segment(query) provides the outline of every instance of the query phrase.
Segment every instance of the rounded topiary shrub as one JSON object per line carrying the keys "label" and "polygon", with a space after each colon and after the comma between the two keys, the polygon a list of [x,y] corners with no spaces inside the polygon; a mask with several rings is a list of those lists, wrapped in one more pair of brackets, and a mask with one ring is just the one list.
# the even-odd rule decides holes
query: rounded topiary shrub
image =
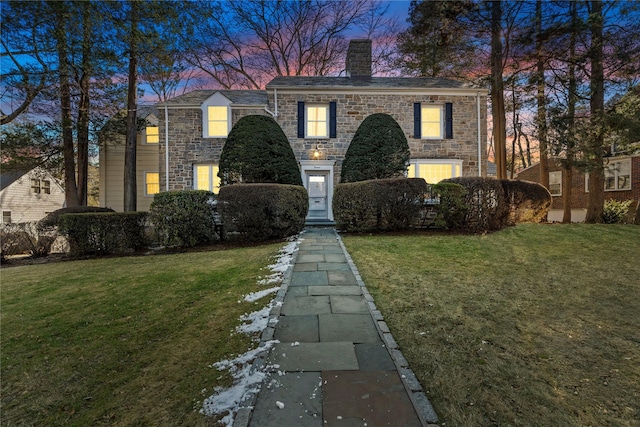
{"label": "rounded topiary shrub", "polygon": [[502,180],[502,185],[505,192],[505,196],[509,207],[509,212],[507,218],[507,225],[514,225],[520,223],[529,222],[538,223],[546,221],[547,215],[552,202],[552,198],[550,192],[542,185],[538,183],[520,180]]}
{"label": "rounded topiary shrub", "polygon": [[231,130],[224,145],[220,159],[218,175],[221,179],[221,186],[239,183],[273,183],[297,185],[302,185],[301,175],[293,151],[285,134],[275,120],[271,117],[258,115],[250,115],[241,118]]}
{"label": "rounded topiary shrub", "polygon": [[156,194],[150,208],[149,218],[154,226],[160,242],[168,246],[194,246],[199,244],[208,243],[216,239],[215,226],[216,202],[214,193],[203,190],[184,190],[178,191],[163,192]]}
{"label": "rounded topiary shrub", "polygon": [[377,113],[369,116],[363,121],[357,130],[350,144],[345,156],[342,167],[341,178],[341,183],[378,179],[401,177],[405,175],[410,156],[410,152],[406,136],[396,121],[388,114]]}
{"label": "rounded topiary shrub", "polygon": [[237,232],[244,240],[264,240],[274,238],[284,238],[300,232],[304,227],[305,219],[308,212],[308,196],[305,188],[297,185],[267,184],[239,184],[221,187],[218,199],[218,206],[222,221],[229,235]]}

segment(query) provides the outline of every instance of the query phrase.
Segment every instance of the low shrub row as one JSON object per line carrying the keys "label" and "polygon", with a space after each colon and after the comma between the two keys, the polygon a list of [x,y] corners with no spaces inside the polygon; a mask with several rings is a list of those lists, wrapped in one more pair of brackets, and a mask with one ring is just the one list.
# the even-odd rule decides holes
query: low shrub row
{"label": "low shrub row", "polygon": [[148,215],[146,212],[132,212],[118,213],[101,212],[93,213],[62,214],[59,219],[59,232],[67,237],[71,254],[76,256],[120,253],[144,248],[147,243],[145,237],[145,226]]}
{"label": "low shrub row", "polygon": [[26,254],[33,258],[37,258],[47,256],[50,252],[53,244],[57,237],[57,231],[55,227],[39,227],[37,223],[28,222],[26,223],[16,223],[2,224],[0,227],[0,261],[4,263],[7,256],[22,254]]}
{"label": "low shrub row", "polygon": [[275,184],[238,184],[221,187],[218,199],[218,207],[226,232],[230,235],[237,232],[244,240],[261,240],[286,237],[300,232],[304,227],[305,220],[308,210],[308,196],[305,188],[297,185]]}

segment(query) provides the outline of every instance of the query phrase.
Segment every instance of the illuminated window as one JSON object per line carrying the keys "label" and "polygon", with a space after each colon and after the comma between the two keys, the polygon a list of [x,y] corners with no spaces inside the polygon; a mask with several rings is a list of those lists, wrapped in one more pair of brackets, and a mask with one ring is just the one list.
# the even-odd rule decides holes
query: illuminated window
{"label": "illuminated window", "polygon": [[150,126],[146,127],[146,143],[149,144],[158,144],[159,142],[159,127],[155,126]]}
{"label": "illuminated window", "polygon": [[156,194],[160,192],[160,177],[158,172],[146,172],[145,175],[145,195],[152,195]]}
{"label": "illuminated window", "polygon": [[441,106],[431,105],[423,105],[421,108],[421,137],[424,139],[442,139],[443,135],[443,111]]}
{"label": "illuminated window", "polygon": [[217,164],[194,165],[194,189],[211,191],[216,194],[218,193],[220,186],[220,179],[218,176],[219,169]]}
{"label": "illuminated window", "polygon": [[423,159],[425,160],[412,160],[409,165],[407,176],[410,178],[423,178],[427,183],[434,184],[439,182],[444,179],[462,176],[462,160],[451,159],[439,160]]}
{"label": "illuminated window", "polygon": [[306,106],[306,137],[328,137],[328,106],[314,106]]}
{"label": "illuminated window", "polygon": [[226,106],[207,106],[207,137],[227,137],[229,130],[229,108]]}

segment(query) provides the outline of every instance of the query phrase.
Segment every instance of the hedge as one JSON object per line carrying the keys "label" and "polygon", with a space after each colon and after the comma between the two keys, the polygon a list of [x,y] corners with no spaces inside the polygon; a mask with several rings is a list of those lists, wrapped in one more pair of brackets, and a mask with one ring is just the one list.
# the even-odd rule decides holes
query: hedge
{"label": "hedge", "polygon": [[308,209],[308,195],[305,188],[297,185],[277,184],[235,184],[222,187],[218,197],[219,202],[218,206],[223,224],[229,234],[237,231],[245,240],[264,240],[274,238],[283,238],[298,233],[303,230]]}
{"label": "hedge", "polygon": [[552,202],[552,197],[548,190],[542,185],[538,183],[521,180],[501,180],[509,210],[506,220],[506,225],[513,225],[525,222],[531,222],[535,223],[546,222],[547,214]]}
{"label": "hedge", "polygon": [[151,205],[149,214],[150,220],[155,227],[160,242],[167,246],[191,247],[200,244],[210,243],[216,239],[216,201],[215,194],[209,191],[201,190],[182,190],[157,193]]}
{"label": "hedge", "polygon": [[465,202],[466,190],[462,185],[449,182],[441,182],[431,186],[431,190],[433,197],[437,198],[438,202],[436,209],[437,214],[435,220],[434,226],[437,228],[443,228],[449,230],[459,230],[465,228],[465,218],[467,213],[468,207]]}
{"label": "hedge", "polygon": [[337,228],[346,231],[356,231],[360,232],[378,230],[382,231],[391,230],[401,230],[410,228],[419,216],[423,205],[424,197],[428,190],[426,182],[420,178],[390,178],[386,179],[337,184],[334,191],[333,208]]}
{"label": "hedge", "polygon": [[59,231],[67,237],[70,247],[70,252],[75,256],[119,253],[144,248],[146,243],[144,230],[148,214],[144,212],[126,212],[122,213],[92,213],[64,214],[59,217]]}
{"label": "hedge", "polygon": [[509,207],[503,186],[500,180],[491,178],[475,177],[459,177],[443,180],[443,182],[451,182],[461,185],[466,189],[465,202],[467,209],[464,221],[464,230],[475,233],[480,232],[500,230],[506,226]]}

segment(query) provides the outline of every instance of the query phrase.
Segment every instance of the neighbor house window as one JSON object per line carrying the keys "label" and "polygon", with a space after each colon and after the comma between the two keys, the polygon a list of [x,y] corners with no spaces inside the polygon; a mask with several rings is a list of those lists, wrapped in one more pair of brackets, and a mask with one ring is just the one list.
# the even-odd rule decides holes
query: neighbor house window
{"label": "neighbor house window", "polygon": [[155,126],[150,126],[146,127],[146,143],[149,144],[158,144],[159,142],[159,127]]}
{"label": "neighbor house window", "polygon": [[156,194],[160,192],[160,177],[158,172],[145,172],[145,195],[152,195]]}
{"label": "neighbor house window", "polygon": [[226,106],[207,106],[207,137],[227,137],[229,132],[229,108]]}
{"label": "neighbor house window", "polygon": [[631,190],[631,158],[610,162],[604,167],[605,182],[604,187],[605,191],[622,190]]}
{"label": "neighbor house window", "polygon": [[3,211],[2,214],[2,223],[6,224],[10,224],[12,220],[11,219],[11,211]]}
{"label": "neighbor house window", "polygon": [[444,179],[462,176],[462,160],[452,159],[424,159],[422,160],[411,160],[409,166],[407,176],[410,178],[423,178],[427,183],[434,184],[439,182]]}
{"label": "neighbor house window", "polygon": [[562,171],[555,171],[553,172],[549,172],[549,191],[552,196],[562,196]]}
{"label": "neighbor house window", "polygon": [[424,139],[453,139],[453,103],[447,103],[442,105],[427,103],[414,103],[414,137]]}
{"label": "neighbor house window", "polygon": [[41,193],[40,184],[40,180],[38,179],[31,179],[31,189],[32,193],[36,194],[40,194]]}
{"label": "neighbor house window", "polygon": [[194,188],[198,190],[204,190],[211,191],[216,194],[218,193],[220,186],[220,179],[218,176],[219,168],[217,164],[203,164],[194,166]]}

